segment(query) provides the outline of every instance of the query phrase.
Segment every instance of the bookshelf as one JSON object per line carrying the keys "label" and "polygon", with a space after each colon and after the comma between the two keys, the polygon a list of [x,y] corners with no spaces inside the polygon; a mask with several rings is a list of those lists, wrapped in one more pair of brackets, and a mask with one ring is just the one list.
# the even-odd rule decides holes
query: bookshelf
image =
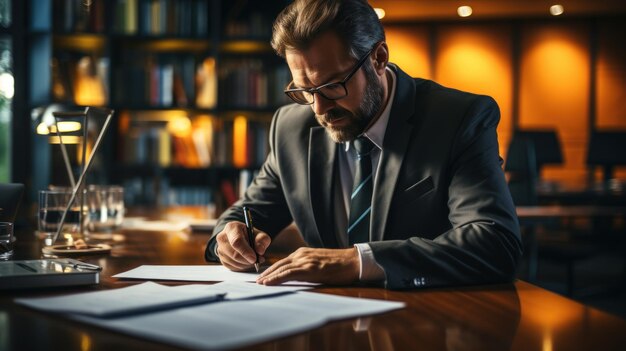
{"label": "bookshelf", "polygon": [[[199,0],[30,0],[31,16],[30,36],[44,42],[42,50],[31,50],[31,55],[45,55],[46,60],[30,58],[48,77],[45,98],[31,101],[32,107],[54,103],[77,108],[88,106],[107,106],[115,109],[115,125],[111,128],[91,182],[104,182],[124,185],[127,205],[213,205],[220,209],[232,202],[265,159],[268,151],[267,139],[270,120],[276,108],[287,102],[282,90],[291,78],[287,66],[273,52],[269,44],[272,21],[288,1]],[[42,173],[33,185],[44,188],[51,175]],[[48,25],[36,24],[42,18],[46,18]],[[33,151],[41,154],[42,142]]]}

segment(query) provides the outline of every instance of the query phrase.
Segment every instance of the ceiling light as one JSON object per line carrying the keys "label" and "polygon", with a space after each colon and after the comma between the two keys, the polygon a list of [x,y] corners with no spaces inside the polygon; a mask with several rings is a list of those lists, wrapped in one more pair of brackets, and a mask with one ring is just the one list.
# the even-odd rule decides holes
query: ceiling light
{"label": "ceiling light", "polygon": [[469,6],[460,6],[459,8],[458,6],[457,12],[460,17],[469,17],[472,13],[473,11],[471,7]]}
{"label": "ceiling light", "polygon": [[562,5],[558,4],[554,5],[552,5],[549,10],[551,15],[556,16],[562,15],[564,11],[564,7]]}
{"label": "ceiling light", "polygon": [[381,8],[374,8],[374,10],[378,17],[380,19],[384,18],[386,13],[385,14],[385,10]]}

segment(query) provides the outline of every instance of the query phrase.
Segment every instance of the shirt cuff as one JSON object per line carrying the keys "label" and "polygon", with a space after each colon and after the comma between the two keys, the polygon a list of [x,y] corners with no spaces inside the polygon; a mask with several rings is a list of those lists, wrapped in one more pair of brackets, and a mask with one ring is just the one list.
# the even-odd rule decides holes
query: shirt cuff
{"label": "shirt cuff", "polygon": [[356,247],[359,254],[360,267],[359,278],[360,282],[366,282],[381,281],[385,280],[385,273],[383,269],[376,261],[374,257],[373,252],[369,244],[366,243],[354,244],[354,247]]}

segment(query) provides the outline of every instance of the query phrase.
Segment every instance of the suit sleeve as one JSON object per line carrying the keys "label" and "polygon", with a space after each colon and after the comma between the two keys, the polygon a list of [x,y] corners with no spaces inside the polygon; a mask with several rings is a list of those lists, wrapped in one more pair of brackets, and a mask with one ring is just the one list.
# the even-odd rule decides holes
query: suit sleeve
{"label": "suit sleeve", "polygon": [[494,100],[483,96],[477,98],[468,108],[456,134],[448,164],[448,202],[450,229],[433,239],[422,238],[417,235],[406,240],[395,240],[370,243],[375,258],[385,271],[385,287],[392,289],[432,287],[509,282],[515,278],[517,263],[521,255],[521,243],[516,212],[504,176],[499,155],[496,129],[499,119],[499,110]]}
{"label": "suit sleeve", "polygon": [[219,258],[215,255],[216,249],[216,235],[222,231],[227,223],[233,221],[244,222],[242,208],[244,206],[248,206],[254,219],[255,228],[268,233],[272,238],[293,221],[286,203],[280,181],[276,156],[276,133],[277,125],[282,109],[279,109],[272,120],[270,131],[269,143],[270,151],[266,160],[252,183],[247,189],[243,197],[230,207],[219,217],[213,233],[206,246],[204,258],[208,261],[218,262]]}

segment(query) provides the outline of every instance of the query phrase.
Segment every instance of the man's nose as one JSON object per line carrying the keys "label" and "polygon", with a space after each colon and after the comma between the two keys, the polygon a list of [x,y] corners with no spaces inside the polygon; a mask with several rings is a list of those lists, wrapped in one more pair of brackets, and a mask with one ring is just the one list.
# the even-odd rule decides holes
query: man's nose
{"label": "man's nose", "polygon": [[313,110],[316,115],[324,115],[324,114],[335,106],[335,101],[327,99],[319,94],[320,93],[315,93],[314,99],[314,103],[311,106]]}

